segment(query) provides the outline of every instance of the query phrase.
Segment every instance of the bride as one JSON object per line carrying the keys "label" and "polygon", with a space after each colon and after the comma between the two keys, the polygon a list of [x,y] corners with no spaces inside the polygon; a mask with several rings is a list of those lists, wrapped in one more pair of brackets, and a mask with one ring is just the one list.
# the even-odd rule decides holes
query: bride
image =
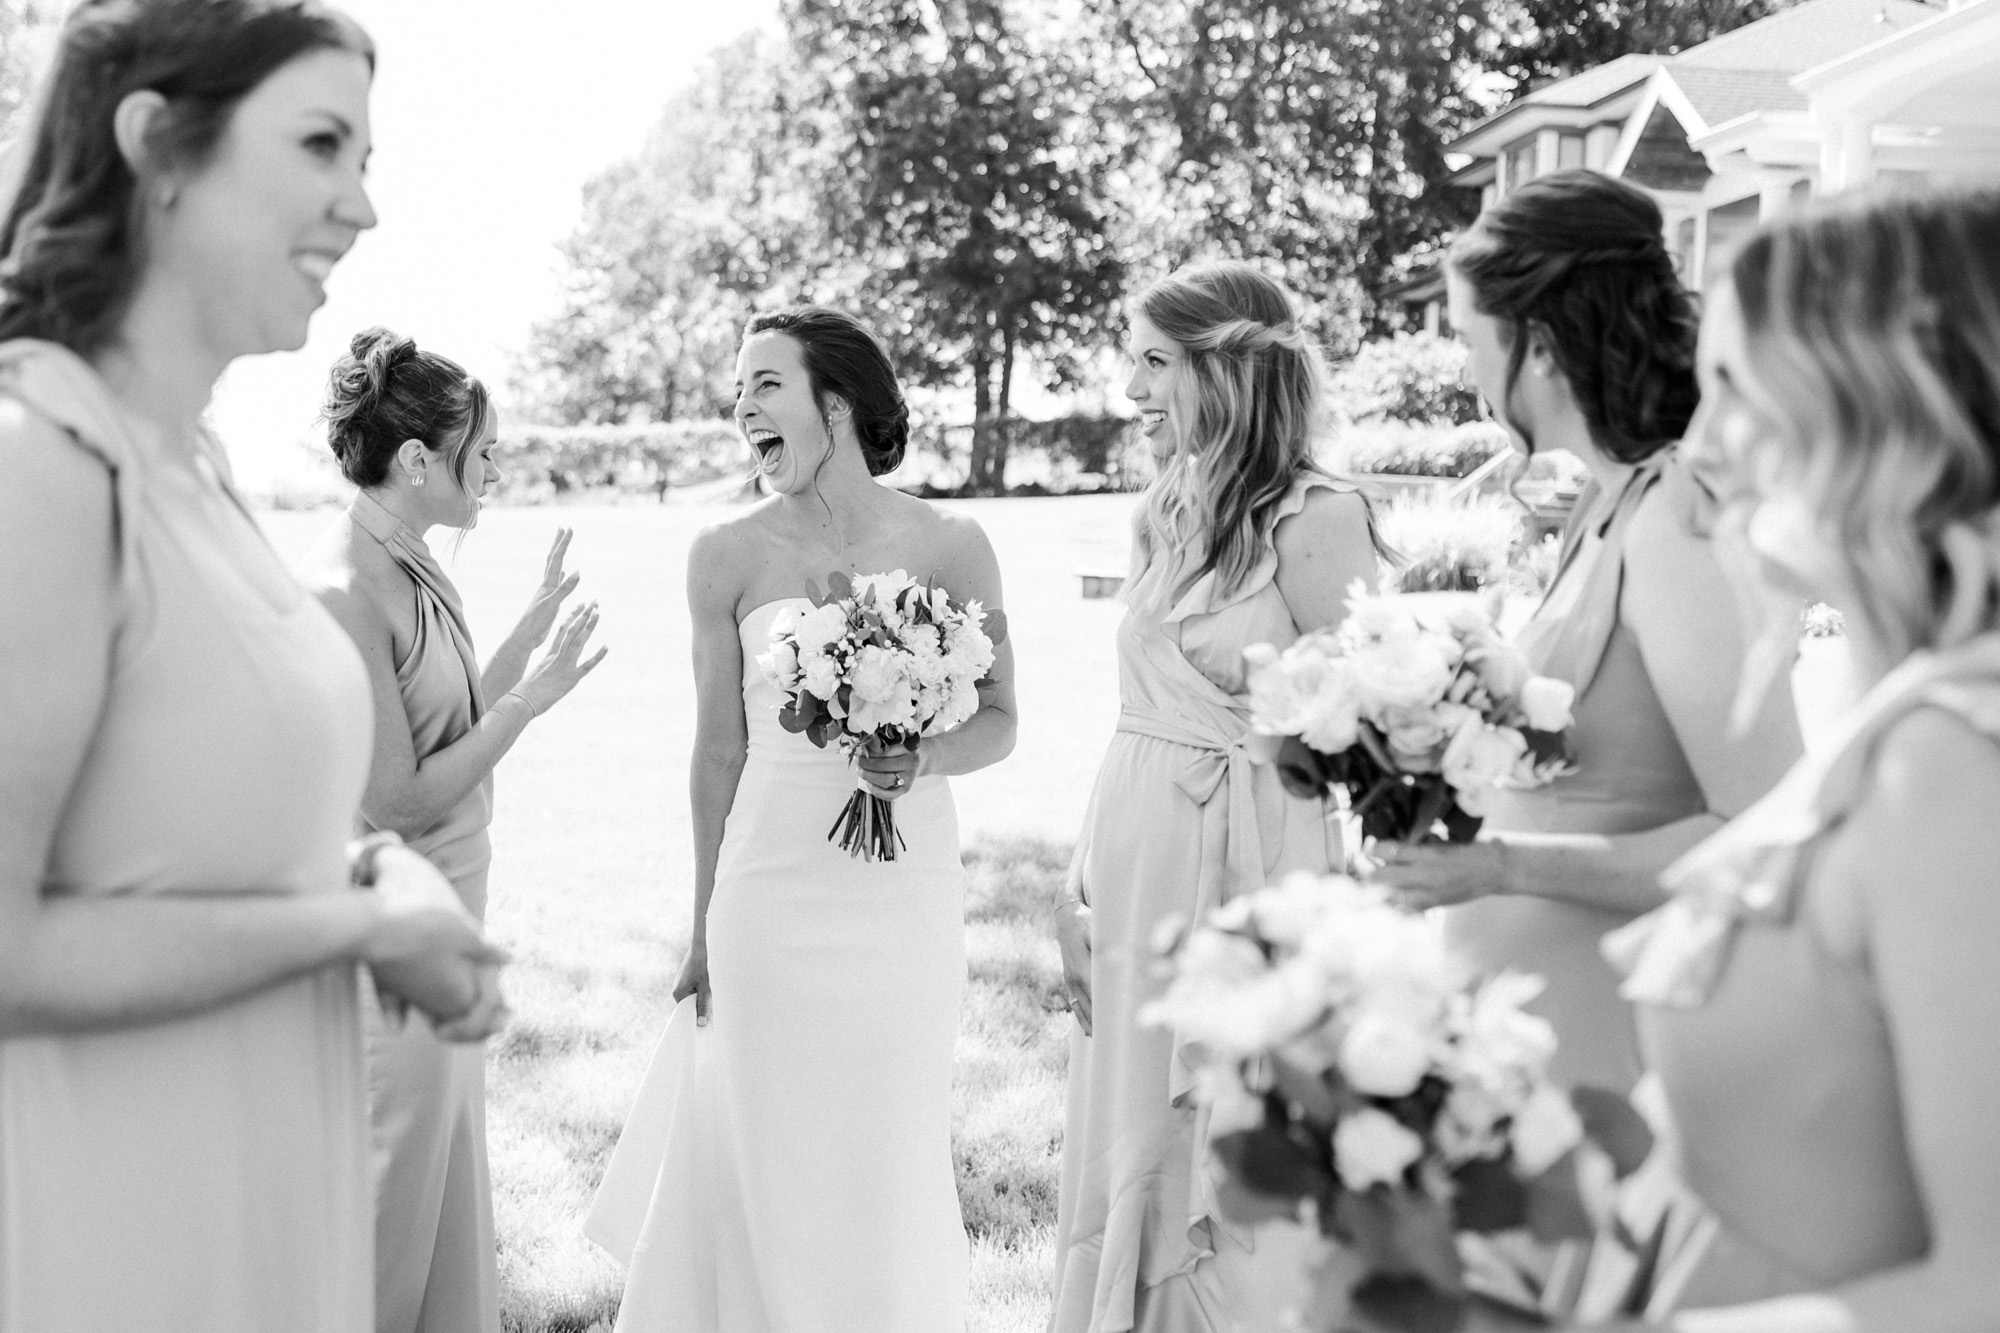
{"label": "bride", "polygon": [[1011,651],[1002,641],[978,714],[910,754],[862,758],[859,779],[894,807],[907,850],[888,863],[854,860],[824,837],[858,778],[841,757],[779,727],[776,692],[755,664],[775,615],[836,572],[932,575],[957,600],[1001,606],[998,564],[979,525],[877,483],[904,455],[908,410],[881,344],[847,314],[808,306],[755,316],[738,354],[735,415],[774,497],[697,535],[687,561],[698,716],[690,785],[696,862],[693,936],[674,991],[678,1003],[585,1229],[628,1265],[620,1333],[956,1332],[964,1325],[967,1250],[949,1150],[951,1066],[964,974],[961,865],[949,778],[999,761],[1012,749],[1015,733]]}

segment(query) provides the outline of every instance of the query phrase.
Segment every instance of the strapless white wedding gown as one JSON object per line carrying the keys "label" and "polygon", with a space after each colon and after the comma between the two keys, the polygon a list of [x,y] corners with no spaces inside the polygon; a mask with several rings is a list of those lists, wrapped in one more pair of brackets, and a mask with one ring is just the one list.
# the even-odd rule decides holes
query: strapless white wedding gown
{"label": "strapless white wedding gown", "polygon": [[748,755],[725,829],[708,917],[711,1023],[697,1030],[690,998],[676,1008],[600,1187],[585,1232],[628,1265],[618,1333],[960,1333],[964,1325],[968,1258],[950,1146],[952,1060],[965,974],[961,867],[955,810],[946,779],[922,778],[894,809],[907,848],[891,863],[852,859],[824,836],[855,785],[844,757],[780,728],[777,695],[754,663],[783,600],[754,608],[741,623]]}

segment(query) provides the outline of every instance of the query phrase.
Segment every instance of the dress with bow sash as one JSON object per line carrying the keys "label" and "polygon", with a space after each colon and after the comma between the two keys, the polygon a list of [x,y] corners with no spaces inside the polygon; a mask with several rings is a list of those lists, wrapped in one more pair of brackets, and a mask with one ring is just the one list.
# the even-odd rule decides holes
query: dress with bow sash
{"label": "dress with bow sash", "polygon": [[[1568,681],[1576,690],[1570,739],[1577,761],[1575,772],[1541,788],[1496,793],[1484,824],[1493,831],[1615,835],[1659,827],[1707,810],[1706,800],[1648,672],[1637,639],[1620,615],[1627,537],[1644,501],[1666,503],[1680,523],[1695,525],[1701,492],[1670,448],[1635,466],[1614,492],[1592,483],[1578,503],[1549,592],[1515,639],[1535,672]],[[1452,946],[1483,971],[1510,969],[1541,975],[1548,987],[1533,1007],[1555,1025],[1560,1043],[1552,1072],[1558,1081],[1630,1089],[1642,1070],[1630,1007],[1617,994],[1618,979],[1597,952],[1602,935],[1632,919],[1630,913],[1538,897],[1510,895],[1482,898],[1443,912]],[[1734,612],[1724,604],[1714,614],[1724,620]]]}
{"label": "dress with bow sash", "polygon": [[[1082,893],[1093,910],[1093,1038],[1076,1033],[1071,1047],[1052,1330],[1061,1333],[1109,1333],[1130,1328],[1196,1332],[1229,1326],[1207,1258],[1225,1245],[1238,1254],[1258,1242],[1219,1217],[1206,1168],[1206,1116],[1191,1103],[1194,1067],[1174,1034],[1138,1025],[1138,1010],[1163,989],[1152,942],[1162,921],[1199,915],[1290,870],[1326,871],[1340,865],[1339,827],[1322,803],[1289,797],[1272,768],[1250,759],[1245,649],[1257,643],[1287,647],[1301,634],[1275,582],[1277,552],[1270,541],[1242,585],[1225,594],[1210,573],[1177,593],[1183,566],[1169,555],[1135,565],[1118,636],[1121,710],[1117,729],[1099,772],[1078,858]],[[1280,501],[1279,520],[1301,512],[1312,489],[1340,484],[1309,474]]]}
{"label": "dress with bow sash", "polygon": [[[376,1297],[378,1333],[499,1333],[498,1284],[484,1117],[484,1047],[442,1043],[425,1020],[414,1016],[397,1028],[369,1005],[368,1046],[376,1180]],[[348,516],[407,573],[415,589],[415,631],[394,669],[419,761],[463,738],[485,710],[478,660],[457,591],[419,536],[364,491],[355,497]],[[470,910],[483,918],[489,863],[494,778],[490,773],[454,807],[409,842],[447,876]],[[357,815],[357,833],[373,827]]]}
{"label": "dress with bow sash", "polygon": [[1895,1044],[1865,943],[1839,925],[1867,915],[1852,887],[1816,873],[1827,844],[1869,799],[1882,738],[1917,709],[1940,710],[1974,733],[2000,742],[2000,634],[1988,634],[1950,651],[1917,653],[1883,679],[1768,795],[1671,867],[1662,879],[1674,897],[1605,940],[1604,951],[1624,975],[1624,996],[1637,1004],[1648,1062],[1659,1074],[1672,1109],[1684,1178],[1723,1223],[1723,1232],[1682,1299],[1683,1306],[1719,1305],[1825,1288],[1920,1260],[1931,1244],[1924,1205],[1907,1144]]}

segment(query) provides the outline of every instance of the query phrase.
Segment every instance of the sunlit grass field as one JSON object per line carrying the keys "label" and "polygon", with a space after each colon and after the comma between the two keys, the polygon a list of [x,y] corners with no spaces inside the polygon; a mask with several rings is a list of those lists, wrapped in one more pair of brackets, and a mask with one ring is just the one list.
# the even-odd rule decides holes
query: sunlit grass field
{"label": "sunlit grass field", "polygon": [[[489,1051],[489,1125],[506,1328],[530,1332],[585,1330],[615,1314],[620,1270],[579,1232],[579,1223],[671,1005],[669,992],[689,926],[691,892],[685,786],[693,710],[683,592],[686,546],[697,530],[731,512],[726,506],[624,504],[490,510],[454,555],[449,531],[433,533],[435,550],[463,593],[475,637],[484,650],[500,642],[529,595],[556,527],[575,527],[570,563],[585,575],[578,595],[600,600],[609,655],[601,669],[526,734],[499,770],[491,928],[516,955],[507,980],[516,1023]],[[1115,602],[1081,599],[1078,567],[1123,569],[1129,496],[966,502],[992,538],[1002,565],[1019,678],[1021,740],[1009,762],[953,784],[968,845],[967,939],[970,974],[957,1057],[954,1137],[962,1205],[973,1246],[974,1333],[1022,1333],[1043,1328],[1055,1198],[1066,1014],[1049,1009],[1058,967],[1045,920],[1116,712]],[[295,558],[328,526],[333,510],[263,516],[279,550]]]}

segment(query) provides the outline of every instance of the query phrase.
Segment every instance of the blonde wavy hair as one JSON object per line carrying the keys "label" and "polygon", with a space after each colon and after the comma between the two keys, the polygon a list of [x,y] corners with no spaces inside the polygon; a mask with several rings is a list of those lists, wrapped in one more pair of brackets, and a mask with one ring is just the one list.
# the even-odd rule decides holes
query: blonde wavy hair
{"label": "blonde wavy hair", "polygon": [[1236,590],[1254,567],[1277,522],[1277,506],[1301,474],[1319,470],[1314,460],[1315,443],[1325,420],[1327,371],[1319,350],[1301,326],[1296,302],[1284,286],[1242,261],[1219,261],[1181,269],[1150,287],[1138,298],[1138,310],[1183,352],[1185,372],[1176,389],[1171,413],[1178,424],[1175,454],[1161,469],[1144,498],[1138,541],[1148,557],[1157,549],[1185,551],[1199,562],[1182,573],[1183,588],[1213,570],[1223,593]]}
{"label": "blonde wavy hair", "polygon": [[2000,600],[2000,391],[2000,192],[1838,201],[1766,228],[1743,246],[1730,273],[1745,325],[1746,394],[1776,425],[1775,476],[1817,517],[1869,629],[1895,662],[1919,648],[1947,648],[1994,627]]}

